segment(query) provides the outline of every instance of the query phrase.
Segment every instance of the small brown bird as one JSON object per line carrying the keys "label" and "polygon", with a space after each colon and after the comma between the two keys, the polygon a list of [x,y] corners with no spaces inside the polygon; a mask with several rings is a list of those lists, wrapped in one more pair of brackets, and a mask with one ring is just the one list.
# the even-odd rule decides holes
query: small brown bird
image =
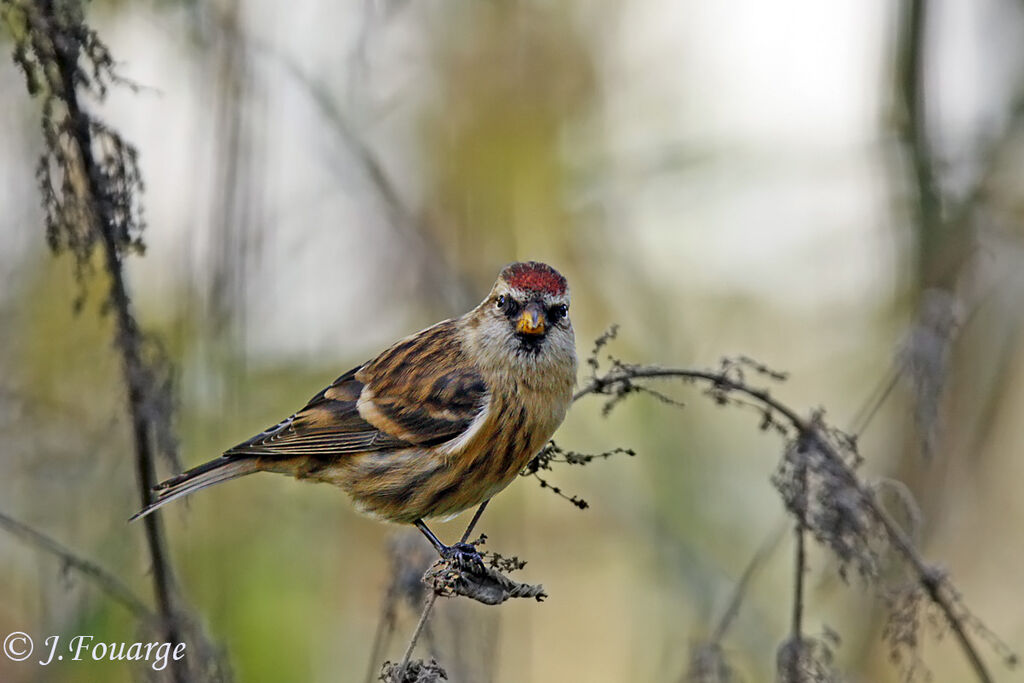
{"label": "small brown bird", "polygon": [[570,298],[566,279],[546,263],[513,263],[503,269],[486,299],[462,317],[443,321],[397,342],[372,360],[340,376],[297,413],[211,460],[155,486],[156,499],[131,519],[142,517],[170,502],[204,488],[256,472],[267,471],[333,484],[347,491],[360,511],[388,521],[417,525],[443,557],[473,551],[462,544],[444,546],[422,521],[428,518],[450,518],[489,499],[510,484],[560,425],[570,404],[577,366],[574,333],[568,314]]}

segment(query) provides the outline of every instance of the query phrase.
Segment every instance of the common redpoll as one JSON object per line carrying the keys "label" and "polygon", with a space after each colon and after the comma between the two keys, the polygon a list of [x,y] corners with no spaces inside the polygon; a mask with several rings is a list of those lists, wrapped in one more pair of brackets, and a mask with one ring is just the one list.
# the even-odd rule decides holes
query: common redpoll
{"label": "common redpoll", "polygon": [[255,472],[268,471],[333,484],[347,491],[360,511],[393,522],[415,524],[446,558],[454,549],[441,543],[422,521],[429,518],[448,518],[486,501],[510,484],[562,423],[571,399],[577,367],[574,334],[568,314],[570,298],[565,278],[547,264],[526,261],[504,267],[487,297],[472,310],[458,318],[443,321],[399,341],[372,360],[340,376],[297,413],[211,460],[157,485],[155,500],[131,519],[142,517],[170,502],[204,488]]}

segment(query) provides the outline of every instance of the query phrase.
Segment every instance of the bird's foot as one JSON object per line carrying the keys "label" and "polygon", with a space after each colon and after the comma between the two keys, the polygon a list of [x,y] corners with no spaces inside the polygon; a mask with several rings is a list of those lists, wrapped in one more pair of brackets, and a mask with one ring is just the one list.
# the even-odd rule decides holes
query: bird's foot
{"label": "bird's foot", "polygon": [[477,550],[474,544],[459,542],[450,546],[446,546],[440,550],[441,557],[446,560],[453,561],[458,567],[473,570],[481,574],[485,569],[483,559],[481,555]]}

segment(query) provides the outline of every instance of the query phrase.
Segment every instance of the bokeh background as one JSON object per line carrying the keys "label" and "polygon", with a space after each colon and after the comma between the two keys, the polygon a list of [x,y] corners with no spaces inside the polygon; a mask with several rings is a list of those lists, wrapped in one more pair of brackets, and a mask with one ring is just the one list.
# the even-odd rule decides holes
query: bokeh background
{"label": "bokeh background", "polygon": [[[129,285],[143,326],[161,339],[173,364],[180,460],[196,465],[288,414],[335,377],[397,338],[476,304],[504,263],[527,258],[548,261],[569,277],[580,353],[612,322],[622,327],[610,351],[628,361],[703,368],[742,352],[792,375],[775,394],[806,414],[823,406],[834,424],[859,432],[866,477],[905,482],[921,513],[908,523],[924,554],[949,572],[979,619],[1017,650],[1024,648],[1024,499],[1024,388],[1024,130],[1024,6],[1017,0],[568,1],[162,2],[90,2],[86,14],[137,89],[117,88],[91,108],[138,147],[145,182],[146,252],[129,263]],[[493,549],[530,560],[518,578],[546,585],[550,599],[491,607],[443,600],[423,652],[436,654],[456,681],[656,681],[684,679],[694,647],[715,629],[755,551],[774,538],[721,645],[740,681],[774,680],[777,648],[789,630],[793,548],[781,500],[769,481],[783,446],[744,412],[716,408],[690,386],[661,389],[688,404],[683,410],[637,395],[604,419],[597,398],[575,404],[556,441],[578,451],[630,446],[639,454],[547,473],[548,480],[591,503],[583,512],[525,478],[494,500],[481,525]],[[141,528],[125,521],[138,506],[120,367],[103,307],[104,276],[90,277],[81,311],[72,261],[47,250],[34,171],[42,147],[38,110],[12,61],[0,63],[0,511],[31,525],[114,573],[148,602],[152,598]],[[359,517],[339,491],[266,475],[224,485],[166,510],[167,531],[181,595],[241,681],[363,681],[372,669],[371,647],[393,577],[390,547],[404,548],[400,530]],[[130,642],[140,636],[134,617],[56,559],[0,530],[0,631]],[[835,664],[850,681],[901,681],[882,635],[887,610],[874,587],[840,580],[831,556],[815,548],[810,557],[807,631],[839,633]],[[15,664],[0,657],[2,681],[126,681],[146,678],[147,670],[114,663]],[[967,681],[971,672],[950,636],[925,627],[919,652],[937,681]],[[399,599],[382,658],[399,658],[417,618],[416,602]],[[990,649],[981,646],[998,680],[1019,680]],[[467,520],[462,517],[436,529],[453,540]]]}

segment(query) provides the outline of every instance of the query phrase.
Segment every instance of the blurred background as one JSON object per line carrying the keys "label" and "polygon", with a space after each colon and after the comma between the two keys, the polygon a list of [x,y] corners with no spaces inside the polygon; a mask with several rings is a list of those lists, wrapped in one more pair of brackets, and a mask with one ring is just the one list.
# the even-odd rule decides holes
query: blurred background
{"label": "blurred background", "polygon": [[[137,90],[121,87],[91,107],[138,148],[145,183],[146,253],[130,260],[128,282],[142,325],[162,341],[173,364],[178,452],[185,467],[200,463],[288,414],[337,376],[400,337],[475,305],[504,263],[545,260],[569,277],[580,356],[612,322],[622,327],[609,351],[628,361],[703,368],[742,352],[792,375],[774,394],[804,414],[824,406],[832,423],[858,433],[867,478],[902,480],[921,508],[911,530],[924,555],[948,571],[979,619],[1018,651],[1024,648],[1023,424],[1024,404],[1024,6],[1017,0],[876,0],[499,2],[389,0],[342,3],[158,1],[88,3],[87,16]],[[665,385],[684,410],[638,395],[603,419],[598,398],[577,402],[555,440],[576,451],[631,447],[639,454],[546,473],[549,481],[591,503],[583,512],[525,478],[494,500],[480,526],[492,549],[530,561],[517,579],[544,584],[551,598],[486,607],[463,600],[442,601],[421,652],[435,654],[455,681],[684,681],[695,648],[714,631],[755,551],[788,526],[771,478],[783,446],[747,413],[716,408],[691,387]],[[152,603],[142,526],[125,524],[138,505],[122,381],[109,317],[102,317],[103,275],[92,277],[79,313],[72,259],[49,254],[34,171],[42,148],[38,109],[13,63],[0,59],[0,241],[0,509],[101,565]],[[241,681],[359,681],[401,655],[418,616],[419,597],[394,599],[394,630],[374,663],[371,648],[393,583],[392,552],[413,553],[401,530],[361,518],[341,492],[266,474],[204,492],[163,515],[181,595]],[[134,616],[53,557],[0,532],[0,633],[94,634],[98,641],[134,641],[140,632]],[[834,663],[849,681],[902,681],[882,635],[887,611],[876,587],[840,580],[830,554],[811,549],[806,632],[838,632]],[[760,563],[721,645],[739,681],[774,680],[776,651],[788,632],[792,583],[792,534],[784,534]],[[0,681],[139,681],[148,671],[118,663],[16,664],[0,657]],[[938,681],[968,681],[971,671],[949,634],[939,639],[926,618],[919,653]],[[998,680],[1018,680],[989,648],[981,646]],[[445,540],[460,535],[466,516],[435,528]]]}

